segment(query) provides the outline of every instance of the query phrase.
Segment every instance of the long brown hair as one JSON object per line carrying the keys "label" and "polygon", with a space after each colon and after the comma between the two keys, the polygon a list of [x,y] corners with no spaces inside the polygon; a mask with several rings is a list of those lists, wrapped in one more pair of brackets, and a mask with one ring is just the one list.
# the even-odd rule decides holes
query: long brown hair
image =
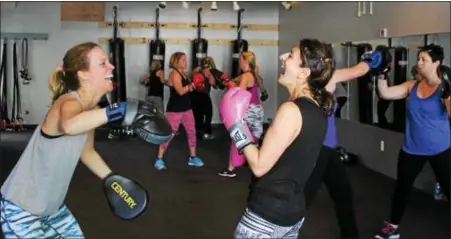
{"label": "long brown hair", "polygon": [[77,45],[69,49],[66,53],[63,59],[63,63],[61,67],[54,69],[50,77],[49,82],[49,88],[53,103],[62,95],[72,90],[76,90],[80,87],[80,83],[78,79],[77,72],[81,70],[87,70],[90,64],[88,54],[89,56],[90,51],[96,47],[99,47],[98,44],[91,42],[86,42]]}
{"label": "long brown hair", "polygon": [[299,67],[305,67],[310,69],[310,75],[307,80],[309,87],[315,101],[317,101],[326,116],[330,116],[333,112],[335,100],[331,93],[326,90],[325,88],[332,77],[335,70],[335,62],[331,45],[323,43],[315,39],[302,39],[300,42],[300,56],[302,60],[302,65]]}

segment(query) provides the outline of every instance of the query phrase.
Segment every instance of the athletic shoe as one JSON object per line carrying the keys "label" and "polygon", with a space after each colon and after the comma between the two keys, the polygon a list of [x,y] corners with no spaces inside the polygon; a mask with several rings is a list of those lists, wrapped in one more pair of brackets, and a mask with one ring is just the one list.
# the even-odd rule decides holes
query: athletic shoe
{"label": "athletic shoe", "polygon": [[400,238],[400,235],[398,231],[398,228],[394,228],[393,225],[387,222],[384,222],[384,225],[379,233],[374,236],[374,238],[381,239],[396,239]]}
{"label": "athletic shoe", "polygon": [[235,174],[234,170],[231,170],[225,169],[219,173],[217,174],[220,176],[234,178],[232,177],[236,177],[236,172]]}
{"label": "athletic shoe", "polygon": [[211,134],[203,134],[202,137],[203,140],[210,140],[216,138]]}
{"label": "athletic shoe", "polygon": [[167,169],[167,168],[163,160],[164,159],[158,158],[157,158],[155,162],[154,167],[158,170],[163,170]]}
{"label": "athletic shoe", "polygon": [[188,161],[188,165],[190,166],[201,167],[205,164],[203,162],[200,158],[196,157],[190,157]]}

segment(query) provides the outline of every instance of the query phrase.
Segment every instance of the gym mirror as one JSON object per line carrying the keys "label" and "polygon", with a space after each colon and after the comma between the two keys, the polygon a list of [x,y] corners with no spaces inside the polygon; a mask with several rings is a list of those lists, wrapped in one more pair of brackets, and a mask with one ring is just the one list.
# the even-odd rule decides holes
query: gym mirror
{"label": "gym mirror", "polygon": [[[377,78],[369,73],[357,79],[337,85],[335,95],[337,99],[338,107],[336,114],[337,117],[375,126],[386,129],[404,133],[405,131],[406,109],[406,99],[391,101],[380,99],[377,87]],[[418,47],[427,44],[433,43],[443,47],[445,56],[442,64],[450,67],[450,32],[434,34],[409,36],[396,38],[384,39],[337,44],[333,45],[334,53],[337,60],[337,68],[351,67],[359,62],[361,55],[365,52],[374,48],[378,45],[384,45],[388,46],[393,57],[391,68],[388,74],[389,80],[388,82],[389,86],[397,85],[409,80],[413,79],[411,72],[417,61]]]}

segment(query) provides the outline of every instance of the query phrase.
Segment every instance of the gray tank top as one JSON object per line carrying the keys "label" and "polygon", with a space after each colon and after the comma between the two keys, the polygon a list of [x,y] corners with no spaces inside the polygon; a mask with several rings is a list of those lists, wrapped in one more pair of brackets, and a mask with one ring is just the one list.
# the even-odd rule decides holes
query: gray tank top
{"label": "gray tank top", "polygon": [[[41,130],[41,124],[39,124],[32,136],[26,148],[2,187],[1,192],[4,198],[14,203],[23,209],[38,216],[48,216],[56,213],[63,204],[67,193],[70,182],[83,150],[88,137],[88,133],[76,135],[49,136],[44,134]],[[75,91],[68,94],[76,94],[79,101],[81,99]]]}

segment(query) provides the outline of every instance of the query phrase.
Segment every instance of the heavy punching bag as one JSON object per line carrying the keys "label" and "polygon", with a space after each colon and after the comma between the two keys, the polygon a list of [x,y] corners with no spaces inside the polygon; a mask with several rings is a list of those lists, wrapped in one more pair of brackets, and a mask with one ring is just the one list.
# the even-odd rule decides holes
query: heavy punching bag
{"label": "heavy punching bag", "polygon": [[118,37],[117,9],[116,5],[113,8],[114,15],[113,30],[113,38],[109,39],[109,47],[111,62],[114,66],[113,77],[112,82],[113,80],[114,87],[113,91],[107,95],[108,100],[109,104],[127,100],[126,99],[126,79],[125,68],[124,45],[124,40]]}
{"label": "heavy punching bag", "polygon": [[[408,49],[404,47],[396,47],[394,50],[394,85],[399,85],[407,81],[407,77]],[[393,127],[395,131],[401,132],[405,132],[406,108],[406,99],[400,99],[402,100],[397,100],[393,102]]]}
{"label": "heavy punching bag", "polygon": [[164,71],[165,55],[165,42],[161,40],[160,39],[160,33],[159,12],[159,8],[156,8],[156,21],[155,25],[156,29],[156,37],[155,39],[151,41],[150,46],[150,55],[149,53],[150,59],[149,65],[150,65],[155,61],[159,61],[162,70]]}
{"label": "heavy punching bag", "polygon": [[201,32],[202,28],[201,17],[202,8],[200,7],[198,10],[198,17],[197,34],[197,38],[192,41],[192,55],[193,53],[192,62],[192,69],[194,69],[197,67],[202,65],[201,63],[203,59],[207,57],[208,47],[208,41],[205,39],[201,38]]}
{"label": "heavy punching bag", "polygon": [[242,23],[242,12],[244,12],[244,9],[240,9],[238,12],[237,36],[236,40],[232,41],[232,51],[233,49],[232,58],[232,69],[231,78],[235,78],[236,77],[242,73],[239,64],[239,58],[242,52],[247,51],[248,51],[248,43],[244,38],[243,40],[241,35],[243,26]]}
{"label": "heavy punching bag", "polygon": [[[358,78],[357,84],[358,82],[359,104],[359,120],[361,123],[372,124],[373,122],[373,109],[372,102],[373,104],[372,83],[372,75],[370,71],[368,73]],[[361,58],[364,53],[372,50],[372,46],[369,44],[358,44],[357,47],[357,62],[361,62]]]}

